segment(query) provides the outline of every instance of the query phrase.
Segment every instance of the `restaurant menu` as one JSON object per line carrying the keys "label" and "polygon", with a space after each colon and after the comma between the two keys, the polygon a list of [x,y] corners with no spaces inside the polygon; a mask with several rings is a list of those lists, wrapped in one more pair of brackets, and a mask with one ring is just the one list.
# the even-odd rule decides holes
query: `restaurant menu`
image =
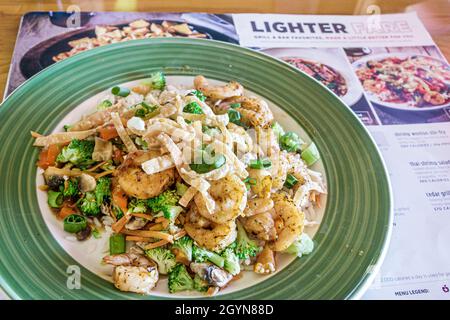
{"label": "restaurant menu", "polygon": [[5,97],[31,76],[51,65],[86,50],[111,43],[149,37],[183,37],[212,39],[237,44],[265,53],[288,63],[308,74],[327,87],[348,105],[366,126],[376,142],[386,162],[392,184],[394,200],[394,213],[393,232],[388,254],[372,285],[362,299],[450,299],[450,66],[415,13],[361,16],[348,16],[261,14],[148,13],[102,12],[30,12],[23,16],[12,60]]}

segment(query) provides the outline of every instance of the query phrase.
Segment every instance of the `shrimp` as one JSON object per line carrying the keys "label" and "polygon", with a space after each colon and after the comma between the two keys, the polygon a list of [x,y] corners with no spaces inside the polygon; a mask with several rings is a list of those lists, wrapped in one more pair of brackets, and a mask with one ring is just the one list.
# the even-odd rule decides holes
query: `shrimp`
{"label": "shrimp", "polygon": [[202,194],[198,193],[195,195],[194,200],[200,214],[207,219],[218,224],[226,223],[238,217],[243,211],[247,202],[247,192],[245,184],[235,175],[229,175],[217,180],[211,181],[208,192],[210,196],[215,202],[215,207],[211,213],[208,209],[206,202]]}
{"label": "shrimp", "polygon": [[243,87],[238,82],[232,81],[225,85],[219,86],[210,86],[207,81],[205,77],[201,75],[197,75],[194,80],[194,84],[195,88],[203,93],[207,97],[213,100],[220,100],[243,95]]}
{"label": "shrimp", "polygon": [[246,207],[244,210],[244,217],[248,217],[256,215],[262,213],[266,212],[272,209],[274,205],[273,200],[269,198],[253,198],[255,199],[248,200],[247,203]]}
{"label": "shrimp", "polygon": [[235,99],[233,99],[233,103],[240,103],[240,107],[235,109],[241,114],[241,120],[244,124],[255,127],[268,127],[274,119],[273,114],[268,105],[264,100],[254,97],[250,97],[252,98],[242,96]]}
{"label": "shrimp", "polygon": [[219,252],[229,245],[234,242],[237,236],[236,224],[234,220],[229,221],[223,224],[219,224],[212,222],[202,226],[199,226],[198,221],[198,209],[194,203],[186,215],[187,221],[184,225],[184,228],[189,236],[200,246],[213,251]]}
{"label": "shrimp", "polygon": [[151,289],[155,286],[158,280],[159,276],[156,265],[155,263],[144,256],[139,254],[130,253],[128,254],[121,254],[106,256],[103,259],[104,262],[115,266],[113,272],[113,281],[116,288],[122,291],[133,292],[143,294],[150,294]]}
{"label": "shrimp", "polygon": [[266,245],[261,253],[258,255],[257,260],[254,266],[254,271],[255,273],[264,274],[269,274],[275,272],[276,268],[276,266],[274,254],[273,250],[272,250]]}
{"label": "shrimp", "polygon": [[158,272],[156,268],[150,269],[144,267],[130,266],[116,266],[113,272],[113,278],[114,284],[116,288],[122,291],[129,292],[133,292],[141,294],[150,294],[151,291],[155,286],[158,280]]}
{"label": "shrimp", "polygon": [[433,105],[440,105],[445,103],[445,99],[444,95],[440,94],[439,92],[433,91],[428,91],[424,96],[424,100],[427,102],[432,104]]}
{"label": "shrimp", "polygon": [[139,199],[147,199],[157,196],[169,188],[175,181],[176,169],[172,168],[156,173],[149,175],[144,172],[141,167],[141,164],[146,161],[160,155],[158,150],[149,150],[148,152],[138,151],[129,154],[121,166],[117,168],[115,175],[120,186],[127,195],[135,197]]}
{"label": "shrimp", "polygon": [[144,256],[139,254],[131,253],[126,253],[124,254],[108,255],[103,258],[103,262],[109,264],[116,266],[129,266],[150,267],[156,267],[155,263]]}
{"label": "shrimp", "polygon": [[277,191],[283,188],[287,175],[290,164],[288,160],[288,155],[287,151],[282,150],[279,154],[277,158],[273,162],[273,169],[274,167],[271,177],[272,175],[272,191]]}
{"label": "shrimp", "polygon": [[255,235],[258,239],[266,241],[272,241],[276,239],[277,233],[272,215],[268,212],[263,212],[265,213],[260,213],[247,218],[243,218],[239,221],[241,221],[245,230],[249,233]]}
{"label": "shrimp", "polygon": [[251,188],[252,192],[256,194],[258,198],[268,198],[270,194],[273,182],[272,181],[273,179],[269,171],[262,169],[248,169],[249,177],[250,179],[254,179],[255,183],[251,184]]}
{"label": "shrimp", "polygon": [[304,223],[304,213],[299,210],[292,200],[287,194],[282,193],[280,194],[272,194],[272,200],[274,201],[275,217],[281,221],[282,228],[280,229],[276,240],[270,243],[270,248],[275,251],[282,251],[288,248],[303,231]]}

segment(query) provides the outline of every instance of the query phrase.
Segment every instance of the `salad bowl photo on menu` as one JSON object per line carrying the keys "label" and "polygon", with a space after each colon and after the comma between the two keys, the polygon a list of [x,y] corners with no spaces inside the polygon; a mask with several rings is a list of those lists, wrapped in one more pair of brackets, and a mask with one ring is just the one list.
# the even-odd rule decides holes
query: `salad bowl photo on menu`
{"label": "salad bowl photo on menu", "polygon": [[[54,64],[32,77],[12,93],[0,106],[0,144],[3,148],[0,177],[6,188],[0,189],[0,260],[0,285],[9,297],[16,299],[135,299],[205,298],[234,299],[357,299],[367,290],[386,254],[392,227],[392,197],[388,174],[377,147],[361,122],[331,89],[288,63],[248,49],[212,40],[181,38],[156,38],[117,43],[82,52]],[[78,270],[81,276],[80,289],[70,290],[67,286],[67,270]]]}

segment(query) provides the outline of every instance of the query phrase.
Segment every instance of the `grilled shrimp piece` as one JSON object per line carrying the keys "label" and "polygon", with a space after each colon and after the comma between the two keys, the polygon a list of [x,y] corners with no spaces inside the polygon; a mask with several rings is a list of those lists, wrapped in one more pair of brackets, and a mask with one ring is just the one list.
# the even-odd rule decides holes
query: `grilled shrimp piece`
{"label": "grilled shrimp piece", "polygon": [[235,241],[237,235],[236,224],[234,220],[229,221],[223,224],[219,224],[212,222],[205,224],[205,220],[200,226],[198,222],[199,216],[198,209],[194,203],[187,214],[186,218],[187,222],[184,224],[184,228],[189,236],[200,246],[212,251],[220,251]]}
{"label": "grilled shrimp piece", "polygon": [[244,96],[236,98],[230,100],[231,103],[240,103],[240,107],[235,109],[241,114],[241,120],[244,124],[255,127],[268,127],[274,119],[273,114],[268,105],[264,100],[254,97],[247,97]]}
{"label": "grilled shrimp piece", "polygon": [[134,114],[134,110],[129,110],[121,103],[116,104],[104,110],[97,111],[91,114],[84,117],[79,121],[73,124],[67,131],[82,131],[95,128],[101,126],[107,122],[111,121],[111,112],[118,112],[122,116],[127,119],[131,118]]}
{"label": "grilled shrimp piece", "polygon": [[260,213],[249,217],[240,219],[242,223],[245,230],[249,233],[255,235],[258,239],[266,241],[272,241],[276,239],[277,235],[274,222],[272,215],[268,212],[263,212],[265,213]]}
{"label": "grilled shrimp piece", "polygon": [[133,292],[141,294],[149,294],[156,284],[158,280],[158,272],[156,268],[149,268],[134,266],[116,266],[113,272],[113,278],[114,284],[116,288],[122,291],[129,292]]}
{"label": "grilled shrimp piece", "polygon": [[269,198],[255,198],[247,201],[247,204],[245,209],[244,210],[244,217],[248,217],[256,215],[262,213],[266,212],[272,209],[274,205],[273,200]]}
{"label": "grilled shrimp piece", "polygon": [[438,92],[434,91],[430,91],[426,93],[425,92],[424,99],[425,101],[434,105],[438,105],[443,104],[445,103],[445,99],[444,95]]}
{"label": "grilled shrimp piece", "polygon": [[303,231],[304,221],[304,213],[300,211],[289,196],[284,193],[276,193],[272,195],[272,200],[274,201],[275,219],[280,219],[282,227],[279,230],[277,239],[270,243],[270,248],[275,251],[282,251],[288,248]]}
{"label": "grilled shrimp piece", "polygon": [[268,170],[260,169],[248,169],[249,177],[249,178],[254,179],[255,183],[251,185],[251,189],[253,193],[254,193],[260,198],[268,198],[270,194],[273,183],[273,179]]}
{"label": "grilled shrimp piece", "polygon": [[103,258],[103,262],[109,264],[116,266],[128,266],[151,267],[156,267],[155,263],[143,255],[131,253],[127,253],[123,254],[109,255]]}
{"label": "grilled shrimp piece", "polygon": [[232,81],[225,85],[217,86],[213,86],[209,85],[205,77],[201,75],[197,75],[194,80],[194,87],[198,90],[202,92],[205,96],[213,100],[220,100],[243,95],[243,87],[238,82]]}
{"label": "grilled shrimp piece", "polygon": [[218,180],[210,181],[211,185],[208,192],[211,197],[215,202],[215,206],[214,211],[210,213],[208,209],[204,198],[201,193],[197,193],[194,198],[194,201],[200,214],[207,219],[218,224],[222,224],[232,220],[239,216],[243,211],[247,202],[247,190],[245,184],[235,175],[229,175]]}
{"label": "grilled shrimp piece", "polygon": [[134,292],[144,294],[149,294],[151,290],[156,284],[159,277],[156,265],[155,263],[144,256],[139,254],[129,253],[125,254],[121,254],[105,256],[103,259],[104,262],[115,266],[113,272],[113,279],[115,287],[122,291]]}
{"label": "grilled shrimp piece", "polygon": [[275,159],[276,163],[273,164],[274,170],[276,172],[272,172],[272,191],[277,191],[283,188],[284,184],[286,180],[287,174],[290,167],[290,164],[287,157],[287,152],[283,150],[279,154],[277,159]]}
{"label": "grilled shrimp piece", "polygon": [[122,165],[118,167],[115,174],[117,181],[121,188],[127,195],[135,197],[139,199],[145,199],[157,196],[169,188],[175,181],[176,172],[174,167],[154,174],[149,175],[144,172],[141,167],[142,163],[148,160],[156,157],[160,155],[159,151],[154,150],[150,150],[146,152],[139,150],[128,155]]}

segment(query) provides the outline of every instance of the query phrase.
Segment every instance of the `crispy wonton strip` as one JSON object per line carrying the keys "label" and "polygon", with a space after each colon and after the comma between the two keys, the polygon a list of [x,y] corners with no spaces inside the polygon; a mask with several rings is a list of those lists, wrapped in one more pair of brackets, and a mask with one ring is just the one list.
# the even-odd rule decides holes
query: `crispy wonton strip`
{"label": "crispy wonton strip", "polygon": [[91,129],[91,130],[71,132],[60,132],[51,134],[47,136],[43,136],[37,137],[33,145],[40,147],[46,147],[52,144],[60,144],[69,143],[71,140],[76,139],[82,140],[96,133],[96,129]]}
{"label": "crispy wonton strip", "polygon": [[143,213],[131,213],[132,216],[142,218],[148,220],[153,220],[154,217],[151,215]]}
{"label": "crispy wonton strip", "polygon": [[151,238],[149,238],[138,236],[126,236],[126,241],[130,241],[143,242],[149,242],[153,239]]}
{"label": "crispy wonton strip", "polygon": [[122,218],[121,218],[111,226],[112,230],[116,233],[119,233],[125,226],[128,222],[132,216],[127,212],[127,214],[126,212]]}
{"label": "crispy wonton strip", "polygon": [[150,249],[155,248],[166,245],[169,242],[165,240],[161,240],[153,243],[151,243],[149,244],[144,247],[145,250],[149,250]]}
{"label": "crispy wonton strip", "polygon": [[167,233],[158,231],[142,230],[125,230],[121,233],[128,235],[140,236],[144,237],[161,239],[165,240],[169,242],[173,242],[173,236]]}
{"label": "crispy wonton strip", "polygon": [[157,157],[144,162],[141,165],[142,169],[149,175],[163,171],[175,167],[175,163],[174,163],[169,155],[162,155],[164,156]]}
{"label": "crispy wonton strip", "polygon": [[191,186],[192,187],[189,187],[180,199],[178,203],[182,206],[185,207],[186,207],[198,191],[196,188]]}
{"label": "crispy wonton strip", "polygon": [[119,136],[124,143],[128,151],[129,152],[133,152],[137,151],[137,149],[133,142],[126,131],[123,125],[119,115],[116,111],[111,114],[112,121],[119,135]]}

